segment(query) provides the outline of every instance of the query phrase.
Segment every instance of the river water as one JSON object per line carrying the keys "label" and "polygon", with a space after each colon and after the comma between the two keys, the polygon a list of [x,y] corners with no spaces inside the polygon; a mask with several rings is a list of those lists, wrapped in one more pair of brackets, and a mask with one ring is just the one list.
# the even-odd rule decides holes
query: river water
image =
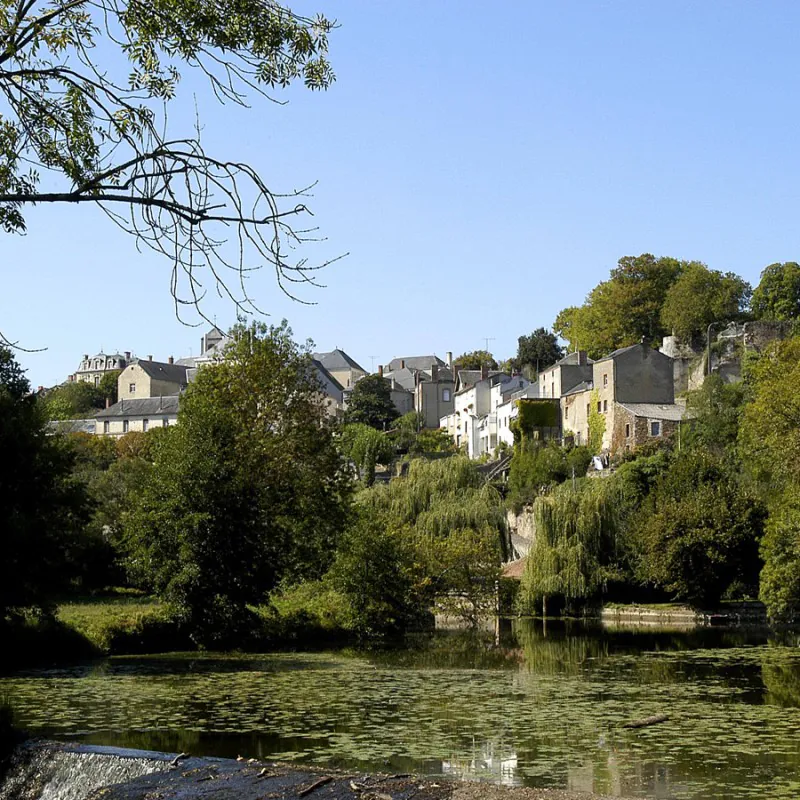
{"label": "river water", "polygon": [[[520,620],[502,624],[497,634],[440,633],[411,640],[405,649],[368,652],[349,650],[258,655],[179,654],[117,658],[77,667],[27,671],[0,677],[0,695],[10,699],[19,722],[33,734],[90,743],[210,755],[270,758],[370,770],[447,775],[509,784],[566,788],[626,796],[662,798],[800,798],[800,649],[797,636],[710,629],[685,632],[647,629],[608,629],[580,623]],[[623,729],[622,723],[658,714],[669,715],[668,722],[638,729]]]}

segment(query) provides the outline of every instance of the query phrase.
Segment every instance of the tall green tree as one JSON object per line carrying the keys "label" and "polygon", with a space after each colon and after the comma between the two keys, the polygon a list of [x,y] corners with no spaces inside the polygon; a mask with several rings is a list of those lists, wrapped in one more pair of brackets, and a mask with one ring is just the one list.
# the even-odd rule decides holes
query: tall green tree
{"label": "tall green tree", "polygon": [[394,454],[394,445],[385,433],[363,423],[351,423],[343,426],[340,440],[343,453],[357,468],[360,480],[368,487],[374,484],[376,464],[388,464]]}
{"label": "tall green tree", "polygon": [[104,407],[104,394],[98,387],[91,383],[83,381],[75,381],[62,384],[48,392],[44,399],[44,404],[48,417],[53,420],[62,420],[93,416],[96,412]]}
{"label": "tall green tree", "polygon": [[666,332],[661,321],[661,310],[668,290],[678,278],[687,263],[672,258],[643,255],[622,257],[612,271],[608,280],[601,283],[590,292],[582,306],[564,309],[557,317],[554,327],[555,333],[570,343],[570,350],[586,350],[592,358],[600,357],[618,348],[644,341],[655,345]]}
{"label": "tall green tree", "polygon": [[112,370],[105,373],[99,382],[98,387],[104,399],[110,401],[111,404],[116,403],[118,398],[118,380],[121,370]]}
{"label": "tall green tree", "polygon": [[800,320],[800,264],[794,262],[772,263],[762,271],[759,284],[753,292],[751,308],[753,314],[757,319],[780,320]]}
{"label": "tall green tree", "polygon": [[676,598],[701,607],[713,607],[730,588],[749,594],[755,591],[761,564],[758,553],[765,512],[758,498],[742,487],[724,463],[700,447],[679,452],[659,480],[631,524],[632,534],[640,557],[638,570],[639,578],[675,594]]}
{"label": "tall green tree", "polygon": [[[204,273],[223,285],[225,268],[265,266],[275,270],[281,288],[293,279],[308,280],[313,265],[293,260],[292,249],[308,237],[291,226],[291,217],[306,214],[302,191],[274,194],[259,173],[232,154],[208,154],[200,142],[200,125],[174,131],[166,116],[186,71],[208,80],[210,93],[220,100],[247,106],[246,92],[270,93],[299,80],[311,89],[326,89],[335,78],[327,58],[328,36],[335,24],[321,16],[305,17],[272,0],[219,0],[200,9],[193,0],[0,0],[0,92],[5,103],[0,128],[0,228],[8,232],[26,231],[26,211],[35,205],[62,203],[96,205],[138,242],[171,260],[175,298],[195,302]],[[238,280],[225,287],[241,302],[248,298]]]}
{"label": "tall green tree", "polygon": [[78,533],[86,521],[88,506],[83,486],[72,477],[73,454],[61,437],[47,435],[46,416],[30,391],[28,382],[10,350],[0,346],[0,513],[0,623],[27,608],[48,611],[55,595],[67,587],[74,571],[71,553]]}
{"label": "tall green tree", "polygon": [[516,356],[512,361],[512,367],[519,371],[525,371],[533,375],[557,362],[563,356],[563,349],[558,342],[558,337],[553,333],[540,326],[529,335],[523,335],[518,338],[518,348]]}
{"label": "tall green tree", "polygon": [[248,623],[247,604],[263,602],[281,579],[317,578],[329,567],[346,512],[349,482],[310,367],[310,355],[294,342],[286,323],[274,328],[256,324],[236,327],[222,363],[202,369],[182,400],[177,425],[156,443],[153,470],[139,496],[139,502],[124,520],[124,532],[129,544],[129,563],[136,573],[170,602],[198,641],[216,644],[237,636]]}
{"label": "tall green tree", "polygon": [[370,426],[378,430],[387,430],[395,419],[400,415],[391,399],[391,390],[389,382],[380,375],[371,375],[360,379],[354,386],[349,398],[345,418],[347,423],[358,423]]}
{"label": "tall green tree", "polygon": [[453,366],[456,371],[463,370],[478,370],[485,366],[489,369],[494,370],[498,368],[498,365],[492,354],[485,350],[478,350],[465,353],[454,359]]}
{"label": "tall green tree", "polygon": [[705,335],[709,324],[740,319],[747,309],[752,292],[750,285],[734,273],[711,270],[701,262],[690,262],[684,266],[680,276],[667,291],[661,311],[661,320],[665,328],[685,341],[690,341],[694,337]]}

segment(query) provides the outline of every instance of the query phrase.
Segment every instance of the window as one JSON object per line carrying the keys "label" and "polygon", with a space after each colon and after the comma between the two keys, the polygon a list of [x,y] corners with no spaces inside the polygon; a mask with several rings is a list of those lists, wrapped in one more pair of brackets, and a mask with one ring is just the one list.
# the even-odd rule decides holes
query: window
{"label": "window", "polygon": [[129,393],[131,394],[135,394],[136,390],[136,384],[134,383],[130,383],[129,386]]}
{"label": "window", "polygon": [[99,376],[95,376],[94,379],[94,384],[95,386],[99,386],[99,382],[100,380]]}
{"label": "window", "polygon": [[169,423],[168,418],[163,418],[162,421],[162,427],[167,427]]}
{"label": "window", "polygon": [[108,434],[110,429],[110,424],[107,420],[103,422],[103,432],[104,434]]}
{"label": "window", "polygon": [[603,403],[603,413],[607,413],[608,409],[608,405],[607,400],[604,400]]}
{"label": "window", "polygon": [[602,412],[602,403],[601,401],[597,401],[597,412],[600,413]]}
{"label": "window", "polygon": [[129,429],[129,421],[127,420],[123,420],[122,426],[123,430],[123,433],[128,433]]}
{"label": "window", "polygon": [[467,421],[465,421],[464,424],[464,431],[466,434],[467,430]]}
{"label": "window", "polygon": [[608,376],[609,375],[605,374],[603,376],[603,385],[604,387],[608,385]]}
{"label": "window", "polygon": [[450,389],[446,388],[442,390],[442,401],[445,402],[449,402],[451,398],[451,394]]}
{"label": "window", "polygon": [[625,427],[625,436],[626,438],[630,438],[630,424],[626,424]]}
{"label": "window", "polygon": [[568,411],[569,411],[568,407],[565,407],[564,412],[564,419],[567,420],[568,420]]}
{"label": "window", "polygon": [[590,415],[591,411],[591,407],[590,404],[587,403],[586,410],[586,412],[587,420]]}
{"label": "window", "polygon": [[650,430],[651,436],[657,437],[661,435],[660,421],[651,421],[650,426]]}
{"label": "window", "polygon": [[143,419],[142,426],[142,431],[147,432],[149,428],[149,419]]}

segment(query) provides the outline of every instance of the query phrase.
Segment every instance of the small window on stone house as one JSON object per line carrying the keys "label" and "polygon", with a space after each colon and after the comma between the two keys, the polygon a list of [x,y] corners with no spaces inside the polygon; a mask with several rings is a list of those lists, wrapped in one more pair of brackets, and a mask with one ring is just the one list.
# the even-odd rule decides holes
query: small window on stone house
{"label": "small window on stone house", "polygon": [[129,421],[127,420],[123,420],[122,427],[123,433],[128,433],[129,429]]}
{"label": "small window on stone house", "polygon": [[630,438],[630,424],[626,422],[625,429],[625,436],[626,438]]}
{"label": "small window on stone house", "polygon": [[598,413],[602,413],[602,403],[603,402],[599,401],[597,403],[597,411]]}
{"label": "small window on stone house", "polygon": [[103,432],[104,434],[108,434],[110,429],[110,424],[108,420],[107,420],[103,422]]}
{"label": "small window on stone house", "polygon": [[163,418],[162,421],[162,427],[167,427],[169,423],[168,418]]}
{"label": "small window on stone house", "polygon": [[587,403],[586,410],[586,412],[587,420],[590,415],[591,411],[591,407],[590,404]]}
{"label": "small window on stone house", "polygon": [[604,387],[608,385],[608,376],[609,375],[605,374],[603,376],[603,385]]}
{"label": "small window on stone house", "polygon": [[661,435],[661,425],[660,421],[650,421],[650,430],[651,436],[657,437]]}
{"label": "small window on stone house", "polygon": [[564,412],[564,419],[567,420],[569,419],[568,414],[569,408],[567,407],[565,407]]}
{"label": "small window on stone house", "polygon": [[608,409],[608,405],[607,400],[604,400],[603,403],[603,413],[607,413]]}
{"label": "small window on stone house", "polygon": [[134,383],[130,383],[129,386],[129,393],[131,394],[135,394],[136,390],[136,384]]}
{"label": "small window on stone house", "polygon": [[95,386],[99,386],[99,382],[100,380],[99,376],[95,376],[94,379],[94,384]]}
{"label": "small window on stone house", "polygon": [[142,426],[143,432],[147,432],[149,428],[149,419],[143,419]]}
{"label": "small window on stone house", "polygon": [[451,398],[451,394],[450,389],[446,388],[442,390],[442,401],[445,402],[449,402]]}

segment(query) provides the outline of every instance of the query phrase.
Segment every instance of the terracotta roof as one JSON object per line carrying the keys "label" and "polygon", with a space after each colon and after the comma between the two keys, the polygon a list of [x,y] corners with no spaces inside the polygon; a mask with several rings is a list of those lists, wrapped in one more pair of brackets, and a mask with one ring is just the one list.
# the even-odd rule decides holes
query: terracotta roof
{"label": "terracotta roof", "polygon": [[521,580],[527,561],[527,557],[523,557],[515,561],[509,562],[503,565],[502,570],[502,577],[517,580]]}

